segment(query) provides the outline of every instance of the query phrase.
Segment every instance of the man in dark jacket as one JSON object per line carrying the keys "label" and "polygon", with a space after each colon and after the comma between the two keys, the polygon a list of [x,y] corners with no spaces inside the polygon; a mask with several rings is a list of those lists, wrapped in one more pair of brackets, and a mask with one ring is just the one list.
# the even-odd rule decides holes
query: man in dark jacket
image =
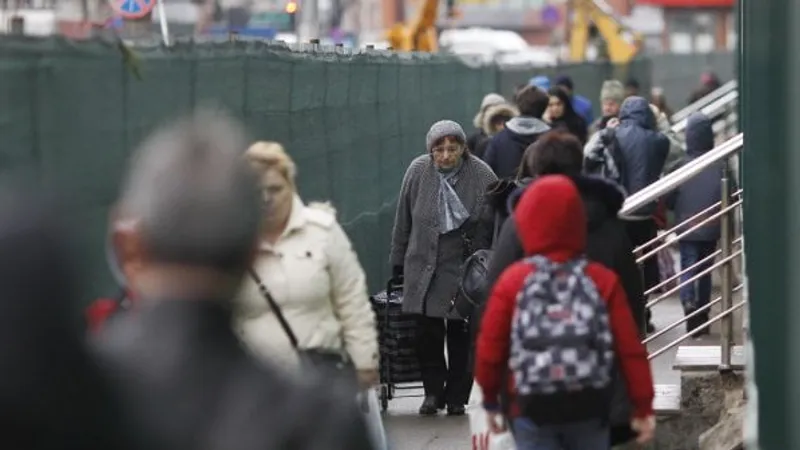
{"label": "man in dark jacket", "polygon": [[[714,262],[713,254],[720,236],[720,221],[714,220],[681,238],[679,244],[681,263],[681,269],[686,271],[681,277],[682,286],[679,294],[686,316],[707,305],[710,301],[712,285],[711,272],[692,282],[687,282],[698,273],[711,267]],[[674,210],[676,223],[682,223],[721,201],[722,193],[722,179],[725,170],[724,161],[719,161],[688,180],[667,196],[666,201],[668,207]],[[711,120],[701,112],[696,112],[688,117],[685,136],[687,155],[673,170],[678,168],[714,148],[714,134]],[[706,310],[687,320],[686,324],[688,333],[694,331],[709,319],[710,309]],[[685,225],[676,232],[682,233],[705,218],[701,217]],[[707,326],[695,332],[695,337],[710,333]],[[685,270],[699,263],[692,270]],[[734,180],[729,177],[732,184]]]}
{"label": "man in dark jacket", "polygon": [[543,134],[551,129],[542,119],[549,103],[549,98],[546,92],[534,86],[529,86],[518,93],[514,100],[521,115],[506,122],[504,129],[491,138],[483,158],[500,179],[516,179],[525,149],[534,142]]}
{"label": "man in dark jacket", "polygon": [[138,150],[115,211],[114,241],[128,287],[141,299],[134,314],[116,315],[96,337],[97,353],[125,406],[126,417],[135,428],[135,447],[148,450],[235,449],[259,449],[367,450],[371,447],[354,398],[337,392],[335,384],[324,387],[313,380],[290,380],[271,367],[257,363],[245,352],[232,328],[231,298],[235,296],[256,252],[263,214],[269,213],[269,205],[263,204],[255,176],[241,156],[247,144],[237,124],[216,114],[200,114],[157,132]]}
{"label": "man in dark jacket", "polygon": [[77,303],[74,267],[75,256],[68,251],[72,247],[61,221],[69,212],[68,208],[60,209],[61,202],[47,202],[29,190],[19,191],[4,185],[0,190],[0,331],[0,366],[3,374],[0,378],[0,428],[5,448],[25,450],[129,450],[121,414],[109,384],[98,369],[85,345],[83,333],[74,319],[73,306]]}
{"label": "man in dark jacket", "polygon": [[[664,169],[670,146],[669,138],[658,131],[656,117],[647,100],[637,96],[627,97],[620,109],[619,123],[613,131],[622,161],[623,181],[623,187],[628,195],[634,194],[658,180]],[[656,239],[658,227],[655,218],[658,203],[654,201],[625,217],[625,222],[629,237],[635,248]],[[661,282],[657,257],[652,255],[641,264],[646,290],[653,288]],[[648,316],[648,333],[655,330]]]}
{"label": "man in dark jacket", "polygon": [[[632,253],[633,248],[628,238],[624,224],[616,215],[624,203],[624,195],[616,185],[599,178],[582,176],[582,149],[579,141],[569,134],[553,132],[543,137],[527,150],[523,162],[530,173],[537,177],[550,174],[561,174],[569,176],[576,185],[586,208],[588,231],[586,253],[590,260],[601,263],[615,272],[619,277],[627,296],[630,308],[640,333],[644,335],[644,299],[641,275]],[[525,255],[519,238],[514,220],[504,220],[488,268],[487,285],[492,286],[506,268]],[[636,436],[629,426],[630,407],[621,378],[617,377],[615,381],[614,397],[612,403],[612,445],[617,445],[632,439]],[[509,208],[513,210],[527,185],[514,192],[509,199]],[[481,304],[471,322],[479,324],[486,304]]]}

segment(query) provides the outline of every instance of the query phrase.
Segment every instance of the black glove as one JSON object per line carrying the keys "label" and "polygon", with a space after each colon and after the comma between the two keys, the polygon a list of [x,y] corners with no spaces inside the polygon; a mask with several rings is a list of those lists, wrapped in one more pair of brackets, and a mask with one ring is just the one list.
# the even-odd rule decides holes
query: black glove
{"label": "black glove", "polygon": [[392,277],[390,281],[393,285],[400,286],[404,283],[404,266],[393,266],[392,271]]}

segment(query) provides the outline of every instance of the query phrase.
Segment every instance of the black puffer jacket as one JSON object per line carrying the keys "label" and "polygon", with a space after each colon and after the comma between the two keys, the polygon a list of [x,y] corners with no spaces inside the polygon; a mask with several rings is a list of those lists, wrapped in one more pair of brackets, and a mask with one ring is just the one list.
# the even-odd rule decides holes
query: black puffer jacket
{"label": "black puffer jacket", "polygon": [[[656,181],[662,174],[670,147],[670,142],[667,136],[658,131],[655,117],[646,99],[634,96],[626,99],[621,106],[619,117],[620,123],[614,131],[621,155],[624,159],[625,177],[625,189],[628,195],[632,195]],[[653,202],[634,212],[636,216],[650,217],[656,211],[657,203]]]}
{"label": "black puffer jacket", "polygon": [[[584,176],[572,177],[580,193],[587,211],[587,255],[590,260],[600,263],[614,271],[619,277],[627,295],[630,307],[639,330],[643,334],[645,323],[645,302],[641,274],[632,253],[633,247],[628,237],[624,223],[616,216],[624,203],[624,196],[617,186],[603,179]],[[492,286],[505,269],[514,262],[525,256],[517,234],[516,224],[514,220],[506,220],[500,231],[488,269],[488,284]],[[628,441],[632,435],[628,425],[630,418],[630,407],[622,380],[617,377],[611,414],[613,446]],[[475,314],[474,322],[480,323],[485,304],[481,304]],[[514,206],[524,187],[509,196],[509,201]]]}

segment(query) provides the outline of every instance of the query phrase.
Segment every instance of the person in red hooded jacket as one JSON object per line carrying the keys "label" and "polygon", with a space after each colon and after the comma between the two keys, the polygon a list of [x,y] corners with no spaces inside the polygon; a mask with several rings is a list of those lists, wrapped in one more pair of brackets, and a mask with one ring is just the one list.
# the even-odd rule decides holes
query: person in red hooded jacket
{"label": "person in red hooded jacket", "polygon": [[[554,425],[548,424],[538,425],[522,414],[515,401],[513,377],[506,377],[509,364],[512,324],[517,304],[517,298],[527,279],[537,268],[531,263],[522,259],[505,270],[494,286],[483,317],[477,343],[475,377],[484,394],[484,404],[492,431],[499,432],[506,429],[501,416],[499,397],[509,378],[510,412],[518,450],[561,450],[563,445],[584,450],[607,449],[609,440],[608,418],[598,416],[596,420]],[[514,214],[519,236],[527,256],[541,255],[555,263],[564,263],[580,257],[586,252],[586,221],[584,207],[577,188],[569,178],[561,175],[540,177],[523,195]],[[643,443],[652,439],[655,426],[652,404],[654,393],[652,377],[646,350],[639,340],[639,334],[627,302],[625,292],[616,274],[600,264],[589,262],[584,273],[595,283],[598,294],[606,303],[609,327],[613,338],[613,349],[622,372],[633,407],[632,428],[639,433],[638,442]]]}
{"label": "person in red hooded jacket", "polygon": [[85,321],[87,328],[90,333],[95,333],[99,331],[106,322],[116,315],[129,310],[134,304],[134,297],[130,291],[126,286],[127,284],[117,255],[114,249],[113,241],[119,232],[131,225],[127,223],[122,223],[117,225],[118,229],[111,229],[106,241],[106,257],[109,267],[114,278],[120,288],[116,296],[99,298],[94,301],[85,309],[84,314]]}

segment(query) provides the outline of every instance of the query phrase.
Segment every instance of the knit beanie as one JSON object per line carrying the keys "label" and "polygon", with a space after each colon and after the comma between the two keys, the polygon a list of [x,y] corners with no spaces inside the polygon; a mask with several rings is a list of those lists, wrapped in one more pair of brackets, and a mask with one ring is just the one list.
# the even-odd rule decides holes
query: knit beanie
{"label": "knit beanie", "polygon": [[616,80],[607,80],[602,85],[600,98],[601,102],[607,100],[615,101],[620,103],[624,100],[625,96],[625,90],[623,85],[620,81]]}
{"label": "knit beanie", "polygon": [[426,135],[426,147],[429,153],[431,151],[436,142],[445,137],[453,137],[462,143],[466,143],[466,136],[464,131],[458,123],[450,120],[442,120],[433,124]]}
{"label": "knit beanie", "polygon": [[489,107],[500,104],[506,103],[506,99],[502,96],[496,93],[490,93],[485,96],[482,101],[480,107],[479,111],[476,115],[473,120],[473,125],[477,128],[481,128],[483,121],[484,113]]}

